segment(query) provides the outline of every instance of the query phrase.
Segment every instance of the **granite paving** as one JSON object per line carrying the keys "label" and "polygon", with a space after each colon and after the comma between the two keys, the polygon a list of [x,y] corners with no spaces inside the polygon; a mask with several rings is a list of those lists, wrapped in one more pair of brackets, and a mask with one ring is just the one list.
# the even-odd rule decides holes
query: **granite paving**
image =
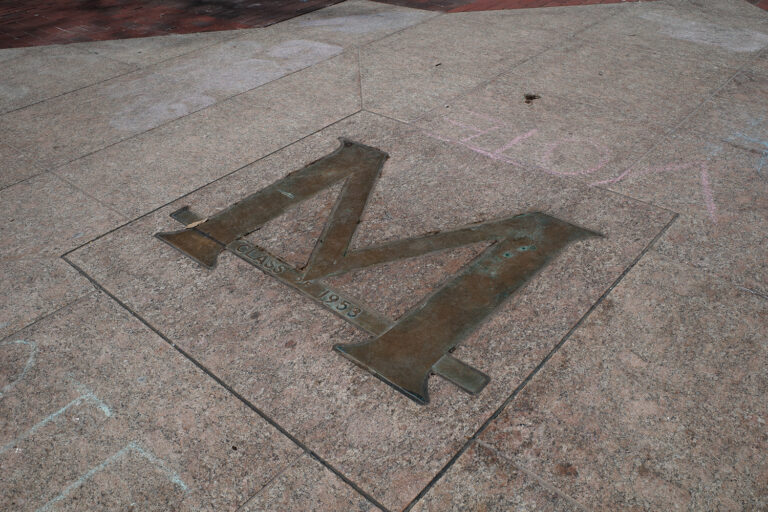
{"label": "granite paving", "polygon": [[[117,2],[101,15],[121,22],[59,40],[42,30],[23,36],[37,46],[0,51],[0,510],[381,511],[768,510],[768,13],[746,0],[619,2],[349,0],[285,6],[242,22],[245,5],[175,9],[179,30],[150,22],[165,11],[147,8],[141,25],[128,26],[128,2]],[[595,235],[565,244],[450,349],[450,355],[489,376],[487,387],[472,395],[436,374],[428,378],[429,403],[419,404],[334,351],[334,345],[364,343],[373,335],[324,294],[310,297],[296,290],[315,280],[286,284],[275,265],[304,269],[329,240],[329,217],[349,214],[336,201],[353,187],[337,181],[300,202],[284,186],[301,169],[337,151],[346,139],[387,153],[343,258],[361,251],[537,212],[590,231]],[[321,278],[324,286],[390,325],[412,317],[489,257],[502,241],[475,241]],[[239,236],[273,255],[268,265],[224,251],[208,269],[154,236],[190,226],[208,245],[222,241],[204,227],[217,213],[274,183],[288,209]],[[14,40],[3,26],[32,12],[0,3],[0,41]]]}

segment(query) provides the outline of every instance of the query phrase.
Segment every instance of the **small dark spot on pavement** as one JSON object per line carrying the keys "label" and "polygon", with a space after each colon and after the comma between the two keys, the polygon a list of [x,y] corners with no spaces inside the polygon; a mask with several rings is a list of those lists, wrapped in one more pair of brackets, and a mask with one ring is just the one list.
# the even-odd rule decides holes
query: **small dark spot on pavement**
{"label": "small dark spot on pavement", "polygon": [[541,96],[537,94],[530,93],[526,93],[525,95],[524,93],[525,102],[526,104],[530,104],[535,100],[540,98]]}
{"label": "small dark spot on pavement", "polygon": [[558,475],[565,476],[578,476],[578,472],[576,468],[570,463],[560,463],[555,466],[555,471]]}

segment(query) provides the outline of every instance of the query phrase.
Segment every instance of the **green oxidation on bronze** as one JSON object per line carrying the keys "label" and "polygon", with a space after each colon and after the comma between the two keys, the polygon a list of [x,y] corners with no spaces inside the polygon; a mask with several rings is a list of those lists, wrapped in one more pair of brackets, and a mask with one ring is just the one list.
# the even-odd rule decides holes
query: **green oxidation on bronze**
{"label": "green oxidation on bronze", "polygon": [[[208,268],[213,268],[220,253],[226,250],[320,304],[330,311],[374,336],[369,341],[356,345],[335,345],[335,350],[418,403],[428,403],[428,379],[431,374],[439,375],[471,394],[479,393],[489,381],[488,375],[454,358],[452,351],[508,297],[519,289],[571,242],[598,234],[538,212],[524,214],[350,251],[350,246],[368,199],[388,155],[375,148],[341,138],[341,146],[333,152],[208,218],[203,217],[184,207],[170,215],[189,228],[180,231],[160,233],[156,236]],[[362,301],[329,287],[321,279],[367,267],[476,243],[490,241],[490,246],[464,268],[460,273],[395,323],[367,307]],[[298,269],[242,238],[288,210],[342,180],[344,184],[334,207],[306,265]]]}

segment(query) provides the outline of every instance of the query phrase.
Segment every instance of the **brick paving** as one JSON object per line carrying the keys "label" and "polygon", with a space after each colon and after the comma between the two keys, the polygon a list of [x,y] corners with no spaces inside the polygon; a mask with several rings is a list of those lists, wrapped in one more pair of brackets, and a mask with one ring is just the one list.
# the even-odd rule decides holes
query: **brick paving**
{"label": "brick paving", "polygon": [[12,0],[2,0],[0,4],[0,48],[8,48],[142,37],[250,28],[266,26],[336,3],[341,0],[263,0],[257,2],[242,0],[207,1],[203,0],[152,0],[147,2],[132,0],[51,0],[39,2],[20,2]]}
{"label": "brick paving", "polygon": [[[184,0],[139,2],[135,0],[53,0],[42,2],[19,2],[11,0],[1,0],[0,5],[0,48],[10,48],[179,34],[264,27],[344,0],[263,0],[257,3],[246,0],[224,0],[220,1]],[[643,0],[378,0],[384,3],[414,8],[445,12],[462,12],[621,3]],[[768,0],[745,0],[759,7],[768,10]]]}
{"label": "brick paving", "polygon": [[[140,2],[136,0],[51,0],[40,2],[21,2],[10,0],[1,0],[0,5],[0,48],[10,48],[179,34],[263,27],[336,3],[343,0],[262,0],[258,3],[247,0],[223,0],[219,1],[183,0]],[[383,0],[390,4],[430,10],[455,12],[594,4],[618,2],[624,0]]]}

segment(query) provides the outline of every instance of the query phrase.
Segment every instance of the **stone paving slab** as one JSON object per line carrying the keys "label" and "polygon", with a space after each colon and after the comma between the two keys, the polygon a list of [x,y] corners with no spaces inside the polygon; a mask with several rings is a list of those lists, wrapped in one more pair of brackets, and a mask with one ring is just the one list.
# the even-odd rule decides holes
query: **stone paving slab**
{"label": "stone paving slab", "polygon": [[[615,111],[627,117],[649,121],[672,129],[695,109],[703,99],[715,92],[731,78],[738,69],[737,63],[718,64],[704,60],[693,60],[665,51],[643,51],[635,47],[591,43],[578,40],[541,55],[522,64],[500,79],[519,89],[541,94],[554,94],[565,95],[573,100]],[[683,95],[677,93],[682,90],[687,92]]]}
{"label": "stone paving slab", "polygon": [[768,180],[758,173],[762,155],[741,149],[725,142],[681,131],[669,138],[621,175],[599,182],[601,186],[679,212],[681,216],[660,241],[656,248],[660,252],[731,280],[739,285],[768,295],[768,239],[765,234],[768,227]]}
{"label": "stone paving slab", "polygon": [[761,15],[747,19],[721,16],[708,11],[691,9],[690,4],[680,5],[668,5],[664,3],[628,5],[621,13],[596,26],[590,27],[578,34],[577,38],[612,46],[618,44],[638,47],[652,51],[725,66],[731,66],[746,62],[768,44],[768,24]]}
{"label": "stone paving slab", "polygon": [[4,170],[0,176],[0,189],[2,189],[35,175],[41,173],[44,169],[37,167],[36,158],[28,154],[18,150],[8,144],[0,142],[0,164]]}
{"label": "stone paving slab", "polygon": [[477,441],[461,456],[446,475],[441,478],[411,510],[415,512],[439,512],[475,510],[504,510],[554,512],[565,512],[589,510],[571,498],[554,489],[540,478],[522,470],[492,447]]}
{"label": "stone paving slab", "polygon": [[0,258],[13,260],[52,257],[56,257],[123,223],[126,219],[106,206],[95,201],[85,193],[55,175],[45,173],[0,191],[0,212],[4,221],[0,227]]}
{"label": "stone paving slab", "polygon": [[764,106],[768,99],[768,67],[764,56],[737,75],[704,105],[684,126],[689,129],[711,137],[716,137],[733,145],[763,156],[768,152],[768,129],[765,122],[766,114]]}
{"label": "stone paving slab", "polygon": [[597,22],[606,14],[581,14],[559,10],[551,13],[525,13],[520,16],[490,17],[479,12],[439,17],[419,25],[410,30],[388,37],[361,49],[361,77],[365,109],[404,121],[412,121],[429,111],[442,106],[448,100],[475,87],[552,46],[562,44],[563,40],[587,25]]}
{"label": "stone paving slab", "polygon": [[237,37],[238,33],[233,31],[220,31],[189,34],[175,34],[161,36],[111,40],[69,44],[65,47],[79,50],[84,53],[93,54],[140,67],[144,67],[176,57]]}
{"label": "stone paving slab", "polygon": [[[90,86],[0,117],[0,139],[13,141],[14,148],[34,153],[45,168],[54,167],[205,108],[224,100],[341,54],[346,47],[379,38],[430,18],[433,14],[390,6],[363,4],[353,2],[321,17],[298,18],[287,25],[281,24],[264,30],[244,31],[235,38],[197,49],[106,81],[92,80]],[[86,68],[69,67],[67,73],[82,81],[95,71],[92,63]],[[7,86],[23,87],[33,78],[16,77],[20,83]],[[81,55],[82,59],[111,62],[91,55]],[[349,23],[355,23],[359,30],[344,30]],[[128,66],[115,62],[114,66]]]}
{"label": "stone paving slab", "polygon": [[502,78],[491,82],[448,103],[445,108],[435,110],[414,123],[430,136],[457,146],[469,149],[491,160],[526,167],[541,173],[579,179],[591,184],[619,176],[639,158],[664,139],[665,130],[663,126],[632,118],[602,107],[585,104],[565,96],[521,88],[518,84]]}
{"label": "stone paving slab", "polygon": [[[673,213],[561,178],[534,174],[485,159],[471,151],[437,141],[404,124],[366,113],[345,120],[148,216],[134,222],[70,254],[68,259],[245,397],[385,506],[402,509],[559,341],[568,330],[666,226]],[[333,343],[363,341],[366,337],[281,284],[241,262],[224,256],[216,270],[206,271],[152,237],[155,232],[176,229],[169,213],[186,204],[206,216],[336,148],[340,135],[380,148],[391,156],[371,198],[354,244],[359,247],[527,211],[542,211],[603,233],[606,238],[578,243],[542,273],[524,293],[501,308],[496,316],[457,351],[461,358],[492,376],[491,385],[475,399],[434,378],[430,384],[433,401],[425,408],[412,403],[330,351]],[[371,272],[375,281],[419,281],[424,274],[417,259]],[[566,275],[580,293],[572,294],[557,285]],[[425,283],[419,287],[429,292],[440,280],[431,287]],[[456,188],[469,192],[456,196]]]}
{"label": "stone paving slab", "polygon": [[41,317],[53,312],[91,291],[88,281],[77,273],[70,265],[58,258],[49,257],[16,259],[4,258],[0,267],[0,278],[3,284],[3,300],[0,304],[0,338],[10,335]]}
{"label": "stone paving slab", "polygon": [[767,6],[764,0],[749,0],[745,2],[737,0],[724,0],[716,2],[701,2],[693,3],[686,0],[675,0],[668,3],[674,5],[678,5],[698,11],[704,11],[714,16],[718,16],[722,18],[734,17],[735,16],[755,19],[765,15],[759,9],[766,9]]}
{"label": "stone paving slab", "polygon": [[[654,254],[649,254],[627,275],[582,326],[480,439],[514,464],[541,477],[548,484],[593,509],[687,510],[761,510],[768,505],[765,423],[768,351],[766,299],[737,289],[720,280]],[[480,465],[472,478],[487,479],[489,470]]]}
{"label": "stone paving slab", "polygon": [[[45,62],[51,75],[0,72],[0,82],[30,84],[39,103],[0,115],[0,338],[0,447],[1,466],[0,509],[17,510],[245,510],[759,510],[766,507],[765,448],[767,241],[765,93],[768,74],[768,16],[745,2],[661,2],[445,14],[362,1],[346,2],[261,30],[0,52],[1,66],[20,71]],[[183,205],[206,217],[338,148],[340,136],[352,138],[390,153],[353,240],[354,249],[537,210],[605,235],[571,244],[459,346],[454,355],[492,378],[481,394],[472,397],[435,375],[429,379],[430,404],[419,406],[332,351],[333,344],[363,342],[369,335],[227,252],[214,270],[206,270],[152,236],[183,227],[169,215]],[[483,242],[330,277],[328,283],[391,319],[401,318],[489,247]],[[303,266],[322,233],[342,186],[336,184],[246,237],[292,264]],[[102,76],[109,60],[129,71],[116,79]],[[183,103],[205,95],[211,103]],[[103,93],[115,81],[114,99]]]}
{"label": "stone paving slab", "polygon": [[90,197],[61,179],[49,174],[43,174],[0,190],[0,215],[4,220],[0,229],[0,274],[2,278],[4,299],[0,304],[0,336],[9,335],[41,316],[51,313],[87,292],[89,288],[86,280],[58,257],[63,253],[80,245],[84,242],[121,224],[126,220],[114,211],[94,201]]}
{"label": "stone paving slab", "polygon": [[0,62],[2,62],[22,56],[26,56],[34,54],[40,50],[37,48],[4,48],[0,50]]}
{"label": "stone paving slab", "polygon": [[[65,165],[54,171],[60,176],[131,218],[135,217],[169,202],[359,110],[360,98],[356,54],[344,54],[327,61],[198,112]],[[306,83],[317,84],[308,89]]]}
{"label": "stone paving slab", "polygon": [[120,75],[134,70],[135,66],[92,54],[88,54],[71,47],[53,46],[42,49],[23,59],[15,59],[3,62],[3,72],[0,81],[0,113],[16,109]]}
{"label": "stone paving slab", "polygon": [[0,506],[5,510],[83,510],[126,508],[137,501],[143,510],[230,510],[245,502],[302,454],[299,448],[104,294],[93,294],[1,342],[3,383],[0,405],[0,459],[2,463]]}
{"label": "stone paving slab", "polygon": [[438,13],[362,0],[350,0],[295,18],[280,24],[272,26],[260,31],[243,31],[243,39],[251,39],[255,33],[290,33],[298,39],[316,40],[345,47],[362,46],[435,17]]}
{"label": "stone paving slab", "polygon": [[318,462],[305,455],[295,461],[293,465],[272,481],[240,509],[243,512],[257,512],[269,510],[274,512],[313,511],[319,512],[333,510],[355,512],[377,512],[381,510],[364,499],[353,489]]}
{"label": "stone paving slab", "polygon": [[[207,53],[182,56],[187,62],[163,63],[160,68],[146,68],[12,113],[0,118],[0,135],[16,142],[17,149],[28,150],[34,147],[35,152],[48,167],[56,166],[210,106],[219,101],[280,78],[292,72],[339,54],[343,50],[340,46],[294,40],[264,47],[257,43],[227,42],[202,51]],[[207,60],[211,71],[202,75],[191,71],[204,63],[189,61],[198,58]],[[270,58],[268,52],[298,52],[283,59],[277,56]]]}

